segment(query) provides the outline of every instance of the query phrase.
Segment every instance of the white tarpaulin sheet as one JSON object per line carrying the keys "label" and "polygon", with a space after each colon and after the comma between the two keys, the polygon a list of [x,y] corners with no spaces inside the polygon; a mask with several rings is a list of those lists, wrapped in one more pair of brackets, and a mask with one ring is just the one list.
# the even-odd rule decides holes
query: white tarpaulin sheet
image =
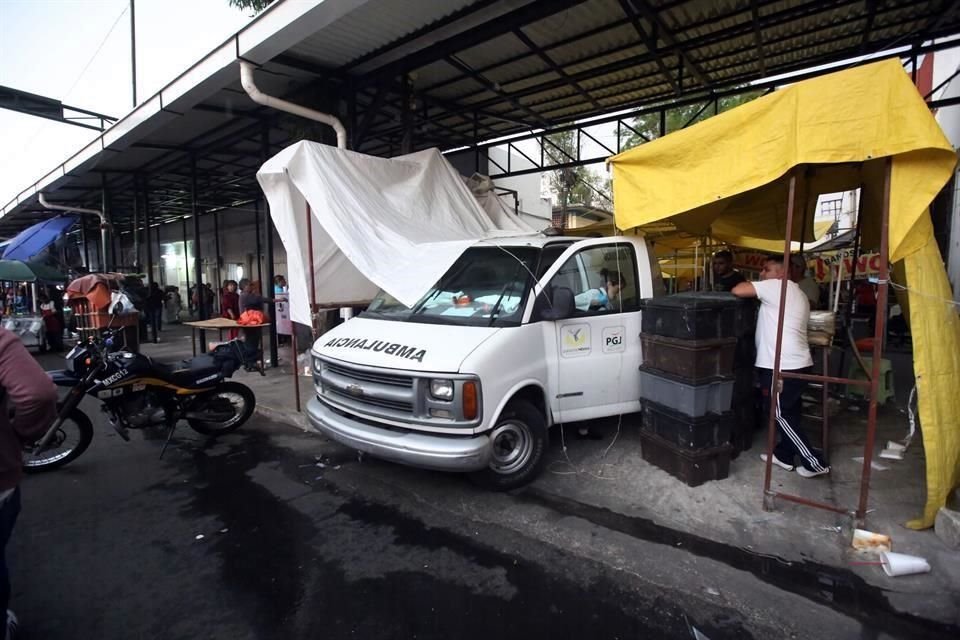
{"label": "white tarpaulin sheet", "polygon": [[266,162],[256,174],[269,203],[271,216],[287,252],[291,315],[294,322],[310,325],[309,237],[307,231],[307,202],[310,206],[317,304],[324,306],[340,306],[372,298],[379,287],[407,306],[413,306],[441,277],[465,249],[480,239],[533,232],[525,223],[501,208],[482,208],[460,176],[435,148],[388,160],[304,140],[285,149]]}

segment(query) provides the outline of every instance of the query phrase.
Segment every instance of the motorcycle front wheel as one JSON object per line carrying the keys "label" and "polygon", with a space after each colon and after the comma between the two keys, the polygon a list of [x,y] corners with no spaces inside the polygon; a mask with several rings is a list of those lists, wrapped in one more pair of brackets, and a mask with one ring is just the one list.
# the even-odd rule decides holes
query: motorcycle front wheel
{"label": "motorcycle front wheel", "polygon": [[204,435],[219,435],[233,432],[245,423],[253,413],[256,401],[253,391],[246,386],[236,382],[224,382],[214,390],[197,399],[189,411],[187,421],[191,428]]}
{"label": "motorcycle front wheel", "polygon": [[64,466],[81,455],[91,443],[93,435],[93,427],[89,417],[78,408],[74,408],[68,415],[55,433],[49,445],[42,451],[34,455],[36,442],[24,444],[22,455],[24,470],[31,473],[51,470]]}

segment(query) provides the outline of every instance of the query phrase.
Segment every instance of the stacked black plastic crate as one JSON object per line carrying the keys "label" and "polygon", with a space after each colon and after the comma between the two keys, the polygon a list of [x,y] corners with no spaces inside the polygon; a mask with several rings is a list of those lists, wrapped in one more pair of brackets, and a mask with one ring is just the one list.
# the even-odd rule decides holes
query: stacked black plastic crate
{"label": "stacked black plastic crate", "polygon": [[752,304],[728,294],[708,293],[688,293],[642,301],[642,343],[644,363],[641,369],[641,392],[643,415],[641,431],[642,453],[645,460],[665,470],[692,486],[727,477],[732,456],[742,448],[753,432],[753,329],[755,318]]}

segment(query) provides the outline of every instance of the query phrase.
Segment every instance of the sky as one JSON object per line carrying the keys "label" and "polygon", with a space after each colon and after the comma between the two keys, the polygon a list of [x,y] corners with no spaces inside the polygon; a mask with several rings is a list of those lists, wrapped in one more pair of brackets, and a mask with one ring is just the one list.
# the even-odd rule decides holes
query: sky
{"label": "sky", "polygon": [[[65,104],[120,118],[132,109],[130,20],[129,0],[0,0],[0,85],[60,100]],[[230,7],[227,0],[135,0],[138,99],[142,102],[250,21],[251,12]],[[94,138],[99,132],[0,109],[0,207]]]}

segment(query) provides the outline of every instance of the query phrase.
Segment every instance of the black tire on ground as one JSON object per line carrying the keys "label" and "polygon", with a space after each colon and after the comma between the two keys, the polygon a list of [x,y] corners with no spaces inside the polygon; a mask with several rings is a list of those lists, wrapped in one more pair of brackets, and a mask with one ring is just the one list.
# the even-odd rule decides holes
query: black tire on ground
{"label": "black tire on ground", "polygon": [[245,423],[252,416],[256,403],[256,399],[252,390],[247,386],[237,382],[229,381],[221,384],[214,390],[198,398],[194,408],[198,407],[202,402],[215,399],[227,394],[239,395],[243,402],[242,410],[230,420],[225,422],[212,422],[195,419],[187,419],[189,426],[199,433],[206,435],[220,435],[233,432]]}
{"label": "black tire on ground", "polygon": [[89,417],[78,408],[74,408],[66,418],[58,431],[65,432],[71,429],[76,429],[79,435],[78,443],[70,450],[49,458],[43,458],[50,455],[49,451],[42,452],[39,460],[32,456],[33,445],[24,445],[23,454],[23,465],[26,472],[33,473],[53,470],[64,466],[81,455],[91,443],[93,435],[93,427]]}
{"label": "black tire on ground", "polygon": [[505,408],[491,434],[491,445],[493,449],[493,456],[489,466],[485,469],[469,474],[470,480],[482,487],[496,491],[505,491],[521,487],[534,480],[540,473],[545,463],[545,452],[548,442],[547,428],[544,416],[535,406],[524,400],[513,400]]}

